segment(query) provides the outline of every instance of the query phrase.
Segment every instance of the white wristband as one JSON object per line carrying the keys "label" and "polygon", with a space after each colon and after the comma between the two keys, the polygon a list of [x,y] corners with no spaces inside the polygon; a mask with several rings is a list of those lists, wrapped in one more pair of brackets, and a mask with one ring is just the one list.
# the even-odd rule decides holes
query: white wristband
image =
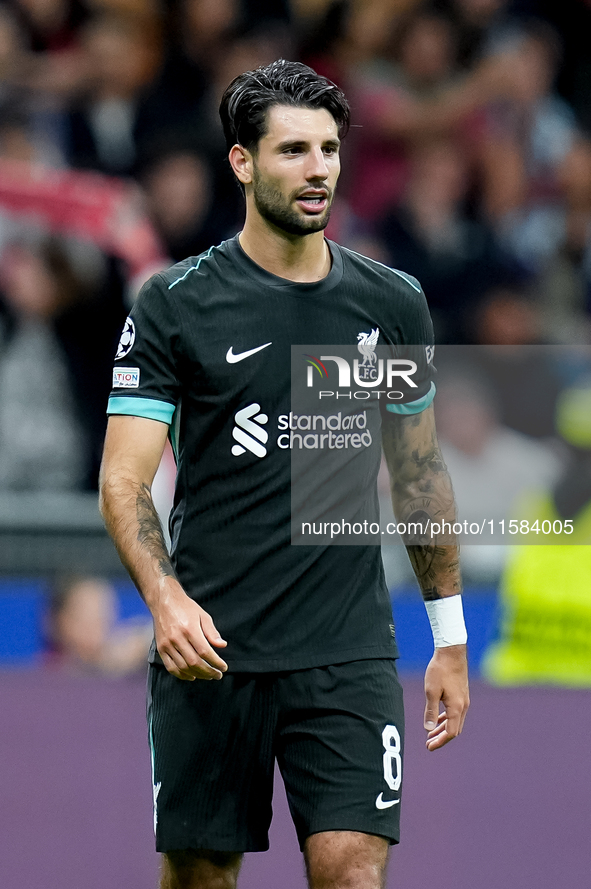
{"label": "white wristband", "polygon": [[452,645],[465,644],[467,640],[467,633],[464,621],[461,595],[457,594],[452,596],[424,602],[432,629],[435,648],[447,647]]}

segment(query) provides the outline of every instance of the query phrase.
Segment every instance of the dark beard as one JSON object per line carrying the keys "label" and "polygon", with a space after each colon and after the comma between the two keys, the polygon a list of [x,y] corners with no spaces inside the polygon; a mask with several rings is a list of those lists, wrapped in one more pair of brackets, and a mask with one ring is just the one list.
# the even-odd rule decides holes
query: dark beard
{"label": "dark beard", "polygon": [[292,201],[297,197],[299,191],[294,193],[286,200],[280,191],[267,184],[256,169],[253,180],[253,195],[256,208],[262,217],[274,226],[291,235],[303,236],[324,230],[328,224],[330,218],[332,194],[329,193],[329,206],[323,215],[306,218],[301,217],[291,206]]}

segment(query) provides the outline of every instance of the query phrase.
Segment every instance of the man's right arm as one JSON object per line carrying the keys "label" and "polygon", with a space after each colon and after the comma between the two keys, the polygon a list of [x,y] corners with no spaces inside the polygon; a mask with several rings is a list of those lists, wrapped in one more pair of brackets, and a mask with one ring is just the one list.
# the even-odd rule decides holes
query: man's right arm
{"label": "man's right arm", "polygon": [[126,416],[111,416],[108,423],[100,479],[100,508],[106,525],[122,561],[152,614],[157,648],[165,666],[171,674],[181,679],[221,679],[227,667],[212,646],[223,647],[227,644],[220,636],[210,616],[193,600],[187,596],[177,578],[166,547],[159,518],[152,499],[151,486],[165,446],[168,428],[165,423],[140,417]]}

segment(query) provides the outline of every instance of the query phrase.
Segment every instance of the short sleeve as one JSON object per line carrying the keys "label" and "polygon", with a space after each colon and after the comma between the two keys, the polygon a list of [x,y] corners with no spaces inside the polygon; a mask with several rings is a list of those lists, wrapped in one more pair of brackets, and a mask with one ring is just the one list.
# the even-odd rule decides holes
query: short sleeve
{"label": "short sleeve", "polygon": [[179,398],[180,387],[179,372],[181,357],[181,328],[176,303],[165,286],[160,275],[155,275],[142,288],[125,323],[115,357],[112,388],[107,409],[108,415],[126,415],[143,417],[170,424]]}
{"label": "short sleeve", "polygon": [[412,289],[408,294],[404,308],[398,345],[392,347],[396,359],[412,363],[416,368],[411,375],[415,387],[405,389],[403,397],[398,401],[389,400],[385,407],[386,412],[391,414],[408,415],[419,413],[426,409],[433,401],[436,391],[435,379],[436,371],[433,363],[435,350],[433,325],[425,296],[417,280],[400,272]]}

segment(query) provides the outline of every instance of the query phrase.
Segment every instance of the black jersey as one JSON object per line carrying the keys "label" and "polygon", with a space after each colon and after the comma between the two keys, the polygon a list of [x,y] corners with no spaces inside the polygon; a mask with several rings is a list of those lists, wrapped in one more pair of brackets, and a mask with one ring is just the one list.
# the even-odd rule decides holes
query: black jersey
{"label": "black jersey", "polygon": [[[223,655],[232,671],[269,671],[299,669],[367,658],[397,657],[390,604],[378,546],[292,546],[290,528],[290,452],[285,446],[286,419],[290,414],[291,348],[293,344],[359,343],[363,335],[380,344],[422,344],[427,366],[434,337],[425,298],[416,280],[328,241],[333,263],[328,275],[316,283],[295,283],[268,273],[246,256],[236,237],[151,278],[144,286],[127,320],[116,357],[108,414],[140,416],[168,423],[178,468],[174,504],[170,520],[173,563],[185,591],[205,608],[228,643]],[[431,403],[435,388],[426,372],[410,403],[387,405],[387,412],[419,412]]]}

